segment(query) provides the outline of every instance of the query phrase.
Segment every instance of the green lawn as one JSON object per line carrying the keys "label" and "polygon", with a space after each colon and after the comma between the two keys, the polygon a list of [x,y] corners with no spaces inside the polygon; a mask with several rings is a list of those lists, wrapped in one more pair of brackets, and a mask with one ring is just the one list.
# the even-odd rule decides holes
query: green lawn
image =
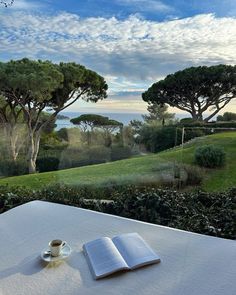
{"label": "green lawn", "polygon": [[196,139],[191,143],[186,144],[183,149],[177,148],[159,153],[108,163],[64,170],[31,175],[27,175],[15,177],[4,178],[0,180],[0,185],[6,184],[11,185],[21,185],[32,188],[37,189],[49,184],[61,182],[67,184],[77,185],[86,184],[101,184],[113,182],[120,183],[151,182],[155,182],[163,171],[162,170],[166,163],[170,163],[175,161],[192,164],[193,160],[194,151],[196,147],[205,144],[212,144],[223,147],[225,149],[227,156],[226,166],[221,169],[204,171],[204,180],[202,186],[203,189],[209,191],[220,191],[236,185],[236,132],[226,132],[224,133],[212,135]]}

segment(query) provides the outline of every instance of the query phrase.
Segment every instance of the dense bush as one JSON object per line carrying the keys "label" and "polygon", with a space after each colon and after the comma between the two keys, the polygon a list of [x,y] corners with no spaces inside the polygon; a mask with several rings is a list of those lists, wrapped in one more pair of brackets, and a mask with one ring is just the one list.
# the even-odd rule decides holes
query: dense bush
{"label": "dense bush", "polygon": [[[138,139],[139,143],[144,144],[147,150],[154,153],[162,151],[167,149],[172,148],[177,145],[180,145],[182,141],[182,127],[178,126],[166,126],[162,127],[156,126],[150,126],[146,125],[140,129],[140,135]],[[206,132],[202,130],[198,129],[194,129],[190,130],[186,130],[185,133],[184,142],[188,141],[196,137],[206,135]]]}
{"label": "dense bush", "polygon": [[210,122],[198,121],[193,121],[183,122],[179,121],[181,122],[177,125],[181,127],[183,126],[186,127],[193,127],[210,128],[229,128],[236,128],[236,122],[234,121],[223,122],[219,121],[215,122],[214,121]]}
{"label": "dense bush", "polygon": [[[131,186],[116,187],[112,186],[95,188],[96,187],[73,187],[62,185],[55,185],[39,191],[33,191],[19,187],[13,188],[5,186],[0,186],[0,212],[4,212],[14,207],[32,200],[43,200],[81,207],[144,221],[209,235],[233,239],[236,239],[236,188],[223,193],[206,193],[202,192],[186,193],[180,193],[175,191],[161,190],[156,188]],[[109,202],[104,202],[93,199],[97,198],[105,199],[109,198],[114,201]]]}
{"label": "dense bush", "polygon": [[170,191],[148,188],[136,188],[130,187],[118,195],[114,203],[108,204],[109,208],[108,212],[131,218],[169,226],[200,233],[229,238],[236,239],[236,190],[234,189],[225,193],[217,194],[210,194],[201,192],[191,193],[179,193],[175,191]]}
{"label": "dense bush", "polygon": [[217,121],[236,121],[236,113],[228,112],[226,112],[222,115],[218,115],[217,117]]}
{"label": "dense bush", "polygon": [[41,158],[37,159],[36,163],[37,169],[40,172],[45,172],[58,170],[60,160],[58,158],[54,157],[43,157],[45,158]]}
{"label": "dense bush", "polygon": [[128,146],[120,146],[116,145],[118,146],[112,146],[111,149],[111,161],[114,161],[124,159],[131,157],[131,148]]}
{"label": "dense bush", "polygon": [[167,127],[151,126],[145,125],[140,131],[139,143],[144,144],[147,150],[147,151],[154,152],[158,152],[175,146],[176,142],[176,128],[171,127]]}
{"label": "dense bush", "polygon": [[1,159],[0,162],[0,176],[6,176],[4,177],[12,176],[16,176],[21,175],[29,173],[28,172],[27,162],[24,160],[18,160],[15,162],[12,160],[5,160]]}
{"label": "dense bush", "polygon": [[91,146],[86,152],[86,157],[87,155],[89,165],[93,164],[97,164],[107,162],[111,160],[110,153],[110,149],[106,147],[102,146]]}
{"label": "dense bush", "polygon": [[204,145],[206,146],[201,146],[197,148],[196,147],[194,158],[195,156],[195,162],[200,166],[208,168],[213,168],[222,167],[225,163],[225,159],[226,155],[223,149],[219,147],[217,147],[213,145]]}

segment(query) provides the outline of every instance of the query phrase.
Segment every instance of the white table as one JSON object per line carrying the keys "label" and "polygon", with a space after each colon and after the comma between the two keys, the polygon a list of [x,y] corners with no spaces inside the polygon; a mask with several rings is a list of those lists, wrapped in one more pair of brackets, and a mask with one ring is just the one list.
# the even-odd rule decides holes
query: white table
{"label": "white table", "polygon": [[[220,239],[141,222],[67,206],[39,201],[34,201],[18,207],[0,215],[0,295],[28,294],[40,295],[63,294],[67,295],[74,294],[94,294],[98,295],[109,294],[132,294],[185,295],[236,295],[236,241]],[[162,263],[146,267],[133,271],[121,273],[98,281],[93,280],[85,258],[81,249],[84,242],[103,236],[112,237],[120,233],[136,232],[140,234],[161,257]],[[47,246],[48,241],[55,238],[66,239],[73,249],[72,255],[65,261],[55,265],[45,264],[39,257],[41,250]]]}

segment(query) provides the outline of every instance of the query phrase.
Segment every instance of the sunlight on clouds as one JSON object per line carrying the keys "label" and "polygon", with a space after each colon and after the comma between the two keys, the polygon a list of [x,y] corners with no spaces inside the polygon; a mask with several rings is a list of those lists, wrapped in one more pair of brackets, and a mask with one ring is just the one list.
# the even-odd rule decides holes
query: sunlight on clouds
{"label": "sunlight on clouds", "polygon": [[236,19],[228,17],[222,18],[217,18],[213,15],[201,15],[184,19],[162,22],[146,21],[133,16],[124,20],[98,18],[81,19],[78,15],[65,13],[52,16],[41,15],[19,12],[4,15],[0,15],[1,33],[0,40],[1,44],[0,53],[8,52],[11,58],[19,58],[25,56],[40,58],[48,58],[55,61],[66,60],[73,60],[86,65],[105,75],[124,77],[129,81],[136,80],[147,81],[151,82],[159,77],[191,65],[224,63],[235,64],[236,32]]}
{"label": "sunlight on clouds", "polygon": [[68,108],[68,112],[69,111],[92,112],[95,111],[115,113],[115,112],[120,113],[120,112],[125,113],[145,113],[147,108],[147,103],[144,102],[141,98],[142,97],[137,97],[132,99],[126,98],[128,99],[121,98],[123,99],[113,99],[108,97],[108,99],[99,102],[95,104],[93,103],[85,102],[81,100],[76,103],[76,105],[71,106],[73,107]]}

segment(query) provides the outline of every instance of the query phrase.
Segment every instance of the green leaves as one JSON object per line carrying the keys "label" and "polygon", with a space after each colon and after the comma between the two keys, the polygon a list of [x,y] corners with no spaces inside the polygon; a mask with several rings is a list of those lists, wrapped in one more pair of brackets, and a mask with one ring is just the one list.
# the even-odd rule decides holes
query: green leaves
{"label": "green leaves", "polygon": [[236,66],[220,65],[208,67],[204,66],[187,68],[186,69],[167,76],[165,79],[153,84],[147,91],[142,94],[142,97],[144,101],[160,104],[166,103],[173,107],[176,107],[182,110],[189,112],[194,120],[203,120],[203,114],[212,111],[211,115],[204,120],[208,121],[236,96]]}
{"label": "green leaves", "polygon": [[[88,186],[77,187],[60,184],[57,184],[43,188],[39,191],[35,191],[19,187],[0,186],[0,213],[27,202],[34,200],[42,200],[80,207],[135,219],[204,234],[231,239],[236,239],[236,189],[232,188],[231,190],[220,193],[207,193],[201,192],[183,193],[175,191],[158,189],[153,187],[137,186],[106,186],[102,187]],[[107,202],[97,200],[111,199]]]}
{"label": "green leaves", "polygon": [[31,104],[45,103],[48,107],[52,107],[56,109],[64,107],[66,103],[72,98],[78,98],[80,97],[88,101],[96,102],[100,99],[106,98],[106,92],[108,87],[103,77],[92,71],[87,69],[83,66],[75,63],[61,63],[58,65],[48,61],[35,61],[24,58],[25,59],[4,63],[0,63],[0,93],[7,99],[5,100],[15,101],[24,105]]}
{"label": "green leaves", "polygon": [[215,168],[224,166],[225,162],[226,154],[222,148],[212,145],[204,145],[206,146],[201,146],[196,149],[194,157],[195,157],[195,162],[200,166],[208,168]]}

